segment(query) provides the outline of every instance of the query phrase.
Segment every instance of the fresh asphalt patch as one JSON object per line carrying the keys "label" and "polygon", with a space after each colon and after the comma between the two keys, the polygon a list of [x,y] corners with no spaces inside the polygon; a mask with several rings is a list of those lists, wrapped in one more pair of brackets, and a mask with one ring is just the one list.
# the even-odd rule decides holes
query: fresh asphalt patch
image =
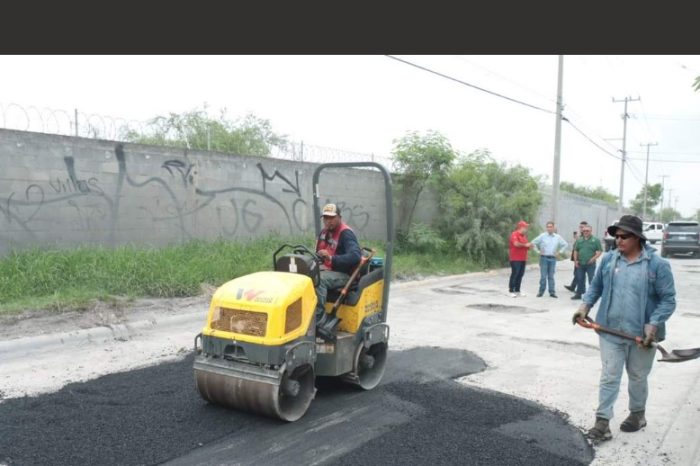
{"label": "fresh asphalt patch", "polygon": [[210,404],[200,398],[193,385],[192,354],[179,361],[105,376],[89,381],[66,385],[58,392],[39,396],[7,399],[0,403],[0,465],[71,465],[80,464],[125,465],[164,464],[181,465],[368,464],[579,465],[591,463],[593,452],[579,430],[568,424],[564,416],[531,402],[495,392],[463,386],[452,379],[484,370],[486,364],[471,352],[438,348],[416,348],[403,351],[390,351],[384,380],[376,389],[365,392],[330,379],[318,379],[318,393],[305,417],[291,424]]}

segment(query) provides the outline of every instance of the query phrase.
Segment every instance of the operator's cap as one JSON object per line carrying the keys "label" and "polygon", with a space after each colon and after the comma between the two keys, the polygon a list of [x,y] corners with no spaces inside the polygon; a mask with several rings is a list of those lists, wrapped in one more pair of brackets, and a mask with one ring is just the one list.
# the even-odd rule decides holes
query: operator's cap
{"label": "operator's cap", "polygon": [[523,220],[522,220],[518,222],[517,226],[518,228],[525,227],[529,227],[529,224]]}
{"label": "operator's cap", "polygon": [[340,215],[340,211],[337,205],[335,204],[330,203],[325,205],[322,212],[322,216],[336,216]]}

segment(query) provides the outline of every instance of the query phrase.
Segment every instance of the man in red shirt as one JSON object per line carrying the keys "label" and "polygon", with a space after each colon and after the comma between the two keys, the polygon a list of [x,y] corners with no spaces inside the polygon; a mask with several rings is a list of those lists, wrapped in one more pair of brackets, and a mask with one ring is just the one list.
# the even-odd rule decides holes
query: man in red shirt
{"label": "man in red shirt", "polygon": [[529,224],[521,220],[517,225],[517,229],[511,233],[509,243],[509,258],[512,270],[509,282],[509,295],[514,298],[520,296],[524,296],[520,290],[522,280],[524,273],[528,255],[531,245],[526,235]]}

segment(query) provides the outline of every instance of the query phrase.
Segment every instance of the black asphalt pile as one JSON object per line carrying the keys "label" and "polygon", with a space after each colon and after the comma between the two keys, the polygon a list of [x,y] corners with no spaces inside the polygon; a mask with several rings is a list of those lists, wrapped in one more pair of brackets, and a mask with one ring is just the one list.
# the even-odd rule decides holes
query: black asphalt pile
{"label": "black asphalt pile", "polygon": [[337,465],[412,464],[587,465],[594,456],[579,431],[566,423],[563,417],[530,402],[492,392],[465,387],[450,379],[485,369],[482,361],[470,352],[432,348],[419,348],[407,351],[391,352],[384,383],[370,392],[358,391],[328,380],[318,382],[319,391],[306,416],[292,424],[210,405],[200,398],[194,387],[191,355],[180,361],[103,377],[88,382],[69,384],[58,392],[37,397],[12,399],[0,403],[0,465],[73,465],[80,464],[125,465],[163,464],[306,464],[314,462]]}
{"label": "black asphalt pile", "polygon": [[589,464],[593,458],[592,451],[578,430],[569,425],[559,416],[533,404],[491,392],[467,388],[454,381],[436,381],[428,383],[393,383],[384,388],[390,393],[423,407],[425,411],[403,424],[333,461],[331,465],[355,465],[362,464],[391,465],[421,464],[428,465],[518,465],[559,466]]}
{"label": "black asphalt pile", "polygon": [[58,392],[41,396],[10,399],[0,404],[0,464],[19,465],[133,465],[156,464],[228,435],[233,435],[244,427],[253,425],[274,426],[277,422],[253,415],[221,409],[202,400],[194,387],[193,356],[188,356],[184,360],[127,372],[108,375],[88,382],[68,384]]}

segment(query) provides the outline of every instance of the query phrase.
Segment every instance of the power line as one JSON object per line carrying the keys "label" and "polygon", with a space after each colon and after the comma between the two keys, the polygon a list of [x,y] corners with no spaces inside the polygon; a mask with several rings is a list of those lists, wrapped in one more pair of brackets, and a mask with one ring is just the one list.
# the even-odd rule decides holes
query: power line
{"label": "power line", "polygon": [[[663,163],[667,162],[672,163],[700,163],[700,160],[677,160],[655,159],[651,159],[650,157],[649,161],[659,162]],[[634,158],[628,157],[628,160],[647,160],[643,158]]]}
{"label": "power line", "polygon": [[660,115],[649,115],[647,116],[649,119],[658,120],[683,121],[700,121],[700,116],[682,116]]}
{"label": "power line", "polygon": [[400,58],[390,55],[385,55],[387,57],[422,70],[436,75],[441,77],[461,84],[487,93],[507,100],[516,103],[541,111],[551,114],[556,112],[531,104],[515,99],[481,87],[475,85],[425,67]]}
{"label": "power line", "polygon": [[620,157],[610,152],[604,148],[592,139],[577,127],[568,119],[566,117],[562,117],[562,120],[568,123],[574,129],[578,132],[585,138],[599,149],[608,155],[618,160],[622,160]]}
{"label": "power line", "polygon": [[[700,157],[700,153],[696,152],[687,152],[667,151],[656,151],[657,154],[678,155],[699,155]],[[645,153],[645,151],[637,150],[631,150],[627,152],[630,153]]]}
{"label": "power line", "polygon": [[637,167],[633,165],[632,164],[629,160],[630,159],[626,159],[625,164],[629,167],[631,175],[644,187],[644,183],[641,179],[641,173],[637,172]]}
{"label": "power line", "polygon": [[466,59],[462,56],[457,55],[454,57],[466,63],[481,69],[492,75],[497,77],[505,81],[513,84],[523,89],[556,105],[556,101],[547,96],[543,94],[506,77],[484,66]]}

